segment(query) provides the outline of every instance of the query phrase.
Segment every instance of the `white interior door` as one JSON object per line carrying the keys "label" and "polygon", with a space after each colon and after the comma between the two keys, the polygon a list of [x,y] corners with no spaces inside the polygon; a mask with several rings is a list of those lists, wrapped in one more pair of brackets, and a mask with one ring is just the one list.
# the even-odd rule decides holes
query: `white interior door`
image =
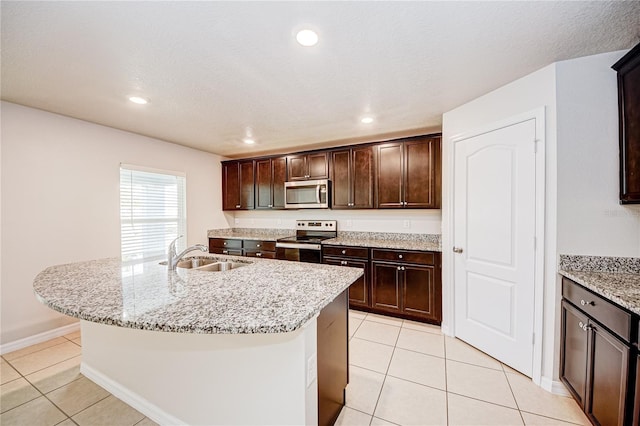
{"label": "white interior door", "polygon": [[455,332],[456,336],[531,378],[533,361],[535,241],[535,118],[455,142],[454,187],[454,285]]}

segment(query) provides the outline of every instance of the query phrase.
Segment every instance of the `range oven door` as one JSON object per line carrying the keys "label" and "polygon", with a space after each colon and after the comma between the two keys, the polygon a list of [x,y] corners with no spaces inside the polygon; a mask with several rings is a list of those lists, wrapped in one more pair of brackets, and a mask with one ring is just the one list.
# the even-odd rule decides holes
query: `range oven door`
{"label": "range oven door", "polygon": [[323,180],[285,182],[285,208],[293,209],[312,208],[330,208],[330,181],[323,178]]}
{"label": "range oven door", "polygon": [[282,260],[297,261],[311,263],[321,263],[321,246],[318,244],[283,243],[282,243],[276,242],[276,258]]}

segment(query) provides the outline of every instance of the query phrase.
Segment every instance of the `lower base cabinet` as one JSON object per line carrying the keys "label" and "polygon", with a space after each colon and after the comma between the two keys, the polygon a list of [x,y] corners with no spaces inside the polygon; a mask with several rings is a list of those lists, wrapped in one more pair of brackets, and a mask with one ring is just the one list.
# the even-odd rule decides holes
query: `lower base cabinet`
{"label": "lower base cabinet", "polygon": [[632,321],[638,322],[630,313],[595,294],[591,294],[579,285],[565,278],[563,282],[563,299],[561,303],[561,337],[560,378],[593,424],[599,426],[617,426],[638,425],[638,416],[633,420],[634,392],[637,401],[636,366],[637,351],[631,342]]}

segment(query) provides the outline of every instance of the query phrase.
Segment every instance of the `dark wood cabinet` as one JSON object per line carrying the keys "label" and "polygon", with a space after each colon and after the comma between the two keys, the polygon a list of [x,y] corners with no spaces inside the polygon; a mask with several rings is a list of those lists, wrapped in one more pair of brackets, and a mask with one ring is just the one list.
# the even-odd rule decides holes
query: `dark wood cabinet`
{"label": "dark wood cabinet", "polygon": [[640,203],[640,43],[630,51],[611,67],[617,71],[619,110],[620,160],[620,200],[622,204],[633,203]]}
{"label": "dark wood cabinet", "polygon": [[243,160],[239,161],[222,162],[222,186],[223,210],[248,210],[254,208],[254,160]]}
{"label": "dark wood cabinet", "polygon": [[563,278],[563,299],[561,305],[561,333],[560,378],[594,425],[609,426],[623,426],[632,424],[633,385],[631,356],[632,352],[630,328],[626,328],[626,321],[619,320],[632,317],[630,313],[567,278]]}
{"label": "dark wood cabinet", "polygon": [[372,308],[388,313],[399,314],[405,318],[425,320],[429,322],[440,324],[442,319],[441,310],[440,253],[379,249],[371,249],[372,286]]}
{"label": "dark wood cabinet", "polygon": [[376,165],[377,175],[375,180],[376,208],[439,208],[441,195],[440,148],[440,137],[417,137],[376,146]]}
{"label": "dark wood cabinet", "polygon": [[242,244],[242,240],[236,239],[214,238],[209,238],[209,252],[216,254],[222,254],[239,256],[243,256]]}
{"label": "dark wood cabinet", "polygon": [[253,240],[242,240],[243,250],[245,256],[250,257],[266,258],[271,259],[276,259],[276,250],[275,241]]}
{"label": "dark wood cabinet", "polygon": [[331,152],[331,179],[333,184],[332,189],[332,208],[337,209],[370,209],[374,207],[373,187],[374,181],[374,172],[373,149],[370,145],[362,147],[355,147]]}
{"label": "dark wood cabinet", "polygon": [[636,358],[636,362],[635,391],[634,405],[633,412],[633,425],[640,425],[640,354],[637,354],[635,358]]}
{"label": "dark wood cabinet", "polygon": [[312,153],[287,156],[287,173],[289,181],[303,180],[324,179],[328,179],[328,151],[321,151]]}
{"label": "dark wood cabinet", "polygon": [[286,180],[286,157],[275,157],[271,158],[259,159],[255,161],[255,209],[283,209],[285,204],[284,195],[284,184]]}
{"label": "dark wood cabinet", "polygon": [[366,308],[371,306],[370,297],[371,290],[370,289],[370,273],[369,252],[368,248],[358,247],[334,246],[322,245],[322,262],[326,264],[360,268],[364,270],[364,275],[361,277],[349,287],[349,306],[356,308]]}

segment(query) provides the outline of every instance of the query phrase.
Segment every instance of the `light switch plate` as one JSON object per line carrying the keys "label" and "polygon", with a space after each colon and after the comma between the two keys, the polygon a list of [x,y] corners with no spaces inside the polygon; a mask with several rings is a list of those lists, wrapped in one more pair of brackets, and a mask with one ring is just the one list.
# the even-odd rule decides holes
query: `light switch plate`
{"label": "light switch plate", "polygon": [[239,218],[235,218],[234,221],[235,224],[238,225],[240,221]]}
{"label": "light switch plate", "polygon": [[410,228],[411,224],[411,221],[409,220],[404,220],[403,223],[403,227],[406,228]]}
{"label": "light switch plate", "polygon": [[352,220],[346,220],[346,222],[345,227],[350,228],[351,228],[353,224]]}

